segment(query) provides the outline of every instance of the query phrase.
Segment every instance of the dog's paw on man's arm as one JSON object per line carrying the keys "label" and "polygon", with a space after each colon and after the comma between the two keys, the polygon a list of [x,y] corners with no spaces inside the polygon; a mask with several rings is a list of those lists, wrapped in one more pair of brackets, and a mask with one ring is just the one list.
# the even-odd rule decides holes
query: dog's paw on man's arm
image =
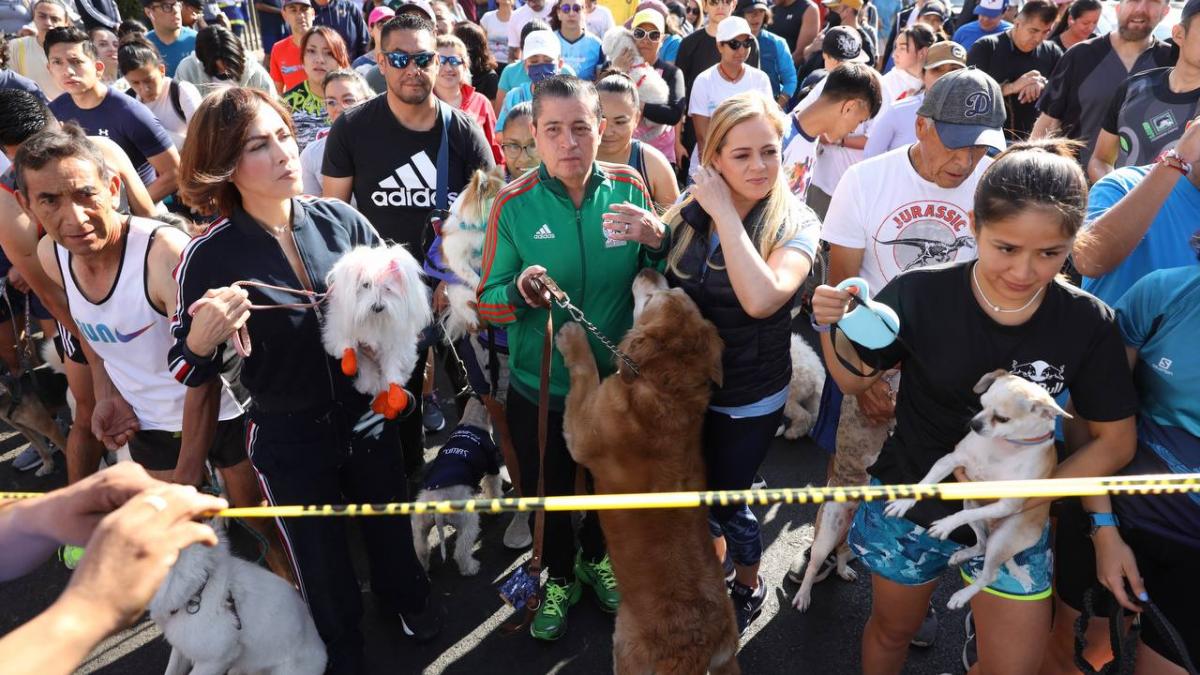
{"label": "dog's paw on man's arm", "polygon": [[884,507],[884,511],[887,516],[895,518],[902,518],[916,503],[916,499],[897,499],[891,501]]}

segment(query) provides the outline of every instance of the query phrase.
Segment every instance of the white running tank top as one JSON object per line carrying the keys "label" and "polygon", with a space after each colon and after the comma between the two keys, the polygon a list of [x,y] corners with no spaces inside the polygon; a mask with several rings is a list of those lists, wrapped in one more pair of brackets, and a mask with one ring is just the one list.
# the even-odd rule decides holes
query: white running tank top
{"label": "white running tank top", "polygon": [[[80,292],[71,264],[71,254],[55,243],[55,255],[63,281],[71,315],[82,335],[104,362],[105,368],[117,389],[135,411],[143,430],[182,431],[184,400],[188,387],[178,382],[168,370],[168,352],[173,343],[169,318],[151,305],[146,284],[146,263],[150,245],[158,228],[168,226],[152,220],[131,216],[123,244],[121,262],[111,291],[99,302],[93,303]],[[220,420],[234,419],[243,412],[227,387],[222,386]]]}

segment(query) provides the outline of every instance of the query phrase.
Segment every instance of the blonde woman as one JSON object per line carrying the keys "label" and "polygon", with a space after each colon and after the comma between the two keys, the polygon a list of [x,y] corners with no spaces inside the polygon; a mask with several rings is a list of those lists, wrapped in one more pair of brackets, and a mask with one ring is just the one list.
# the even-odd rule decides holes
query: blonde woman
{"label": "blonde woman", "polygon": [[[798,290],[810,271],[820,225],[814,214],[789,191],[781,169],[781,140],[788,121],[773,100],[758,92],[747,92],[728,99],[714,110],[694,184],[682,201],[663,217],[672,231],[672,245],[668,257],[668,277],[672,285],[683,288],[717,327],[725,344],[722,385],[715,389],[703,431],[709,489],[749,489],[780,421],[791,372],[789,313]],[[758,522],[748,506],[723,506],[710,509],[710,526],[718,553],[725,565],[739,627],[742,632],[760,612],[767,591],[758,570],[763,548]]]}

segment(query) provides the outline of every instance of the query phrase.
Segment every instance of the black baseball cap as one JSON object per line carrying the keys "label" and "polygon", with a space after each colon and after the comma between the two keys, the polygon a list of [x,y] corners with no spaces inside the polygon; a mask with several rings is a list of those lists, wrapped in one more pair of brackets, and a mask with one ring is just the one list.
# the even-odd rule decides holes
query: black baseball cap
{"label": "black baseball cap", "polygon": [[1200,12],[1200,0],[1189,0],[1184,6],[1181,12],[1179,24],[1187,28],[1189,19]]}
{"label": "black baseball cap", "polygon": [[929,90],[917,112],[918,115],[933,120],[940,140],[948,148],[955,149],[971,146],[985,146],[995,151],[1003,151],[1006,146],[1003,130],[1006,117],[1005,105],[999,84],[987,74],[973,66],[948,73],[937,80]]}
{"label": "black baseball cap", "polygon": [[744,17],[745,13],[752,10],[765,10],[771,8],[767,0],[738,0],[732,15]]}
{"label": "black baseball cap", "polygon": [[834,26],[827,30],[823,39],[822,48],[822,53],[840,62],[852,62],[861,63],[867,61],[867,57],[862,48],[862,40],[857,30],[847,26]]}

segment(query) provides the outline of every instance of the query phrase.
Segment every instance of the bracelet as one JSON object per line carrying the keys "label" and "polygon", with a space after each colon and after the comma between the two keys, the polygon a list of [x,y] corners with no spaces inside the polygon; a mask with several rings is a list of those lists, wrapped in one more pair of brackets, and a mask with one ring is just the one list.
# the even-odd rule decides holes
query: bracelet
{"label": "bracelet", "polygon": [[1161,153],[1156,160],[1156,163],[1161,164],[1178,171],[1186,177],[1192,170],[1192,164],[1182,159],[1176,150],[1172,148]]}
{"label": "bracelet", "polygon": [[828,333],[831,331],[832,325],[828,325],[822,324],[817,323],[814,317],[810,315],[810,324],[814,331],[818,333]]}

